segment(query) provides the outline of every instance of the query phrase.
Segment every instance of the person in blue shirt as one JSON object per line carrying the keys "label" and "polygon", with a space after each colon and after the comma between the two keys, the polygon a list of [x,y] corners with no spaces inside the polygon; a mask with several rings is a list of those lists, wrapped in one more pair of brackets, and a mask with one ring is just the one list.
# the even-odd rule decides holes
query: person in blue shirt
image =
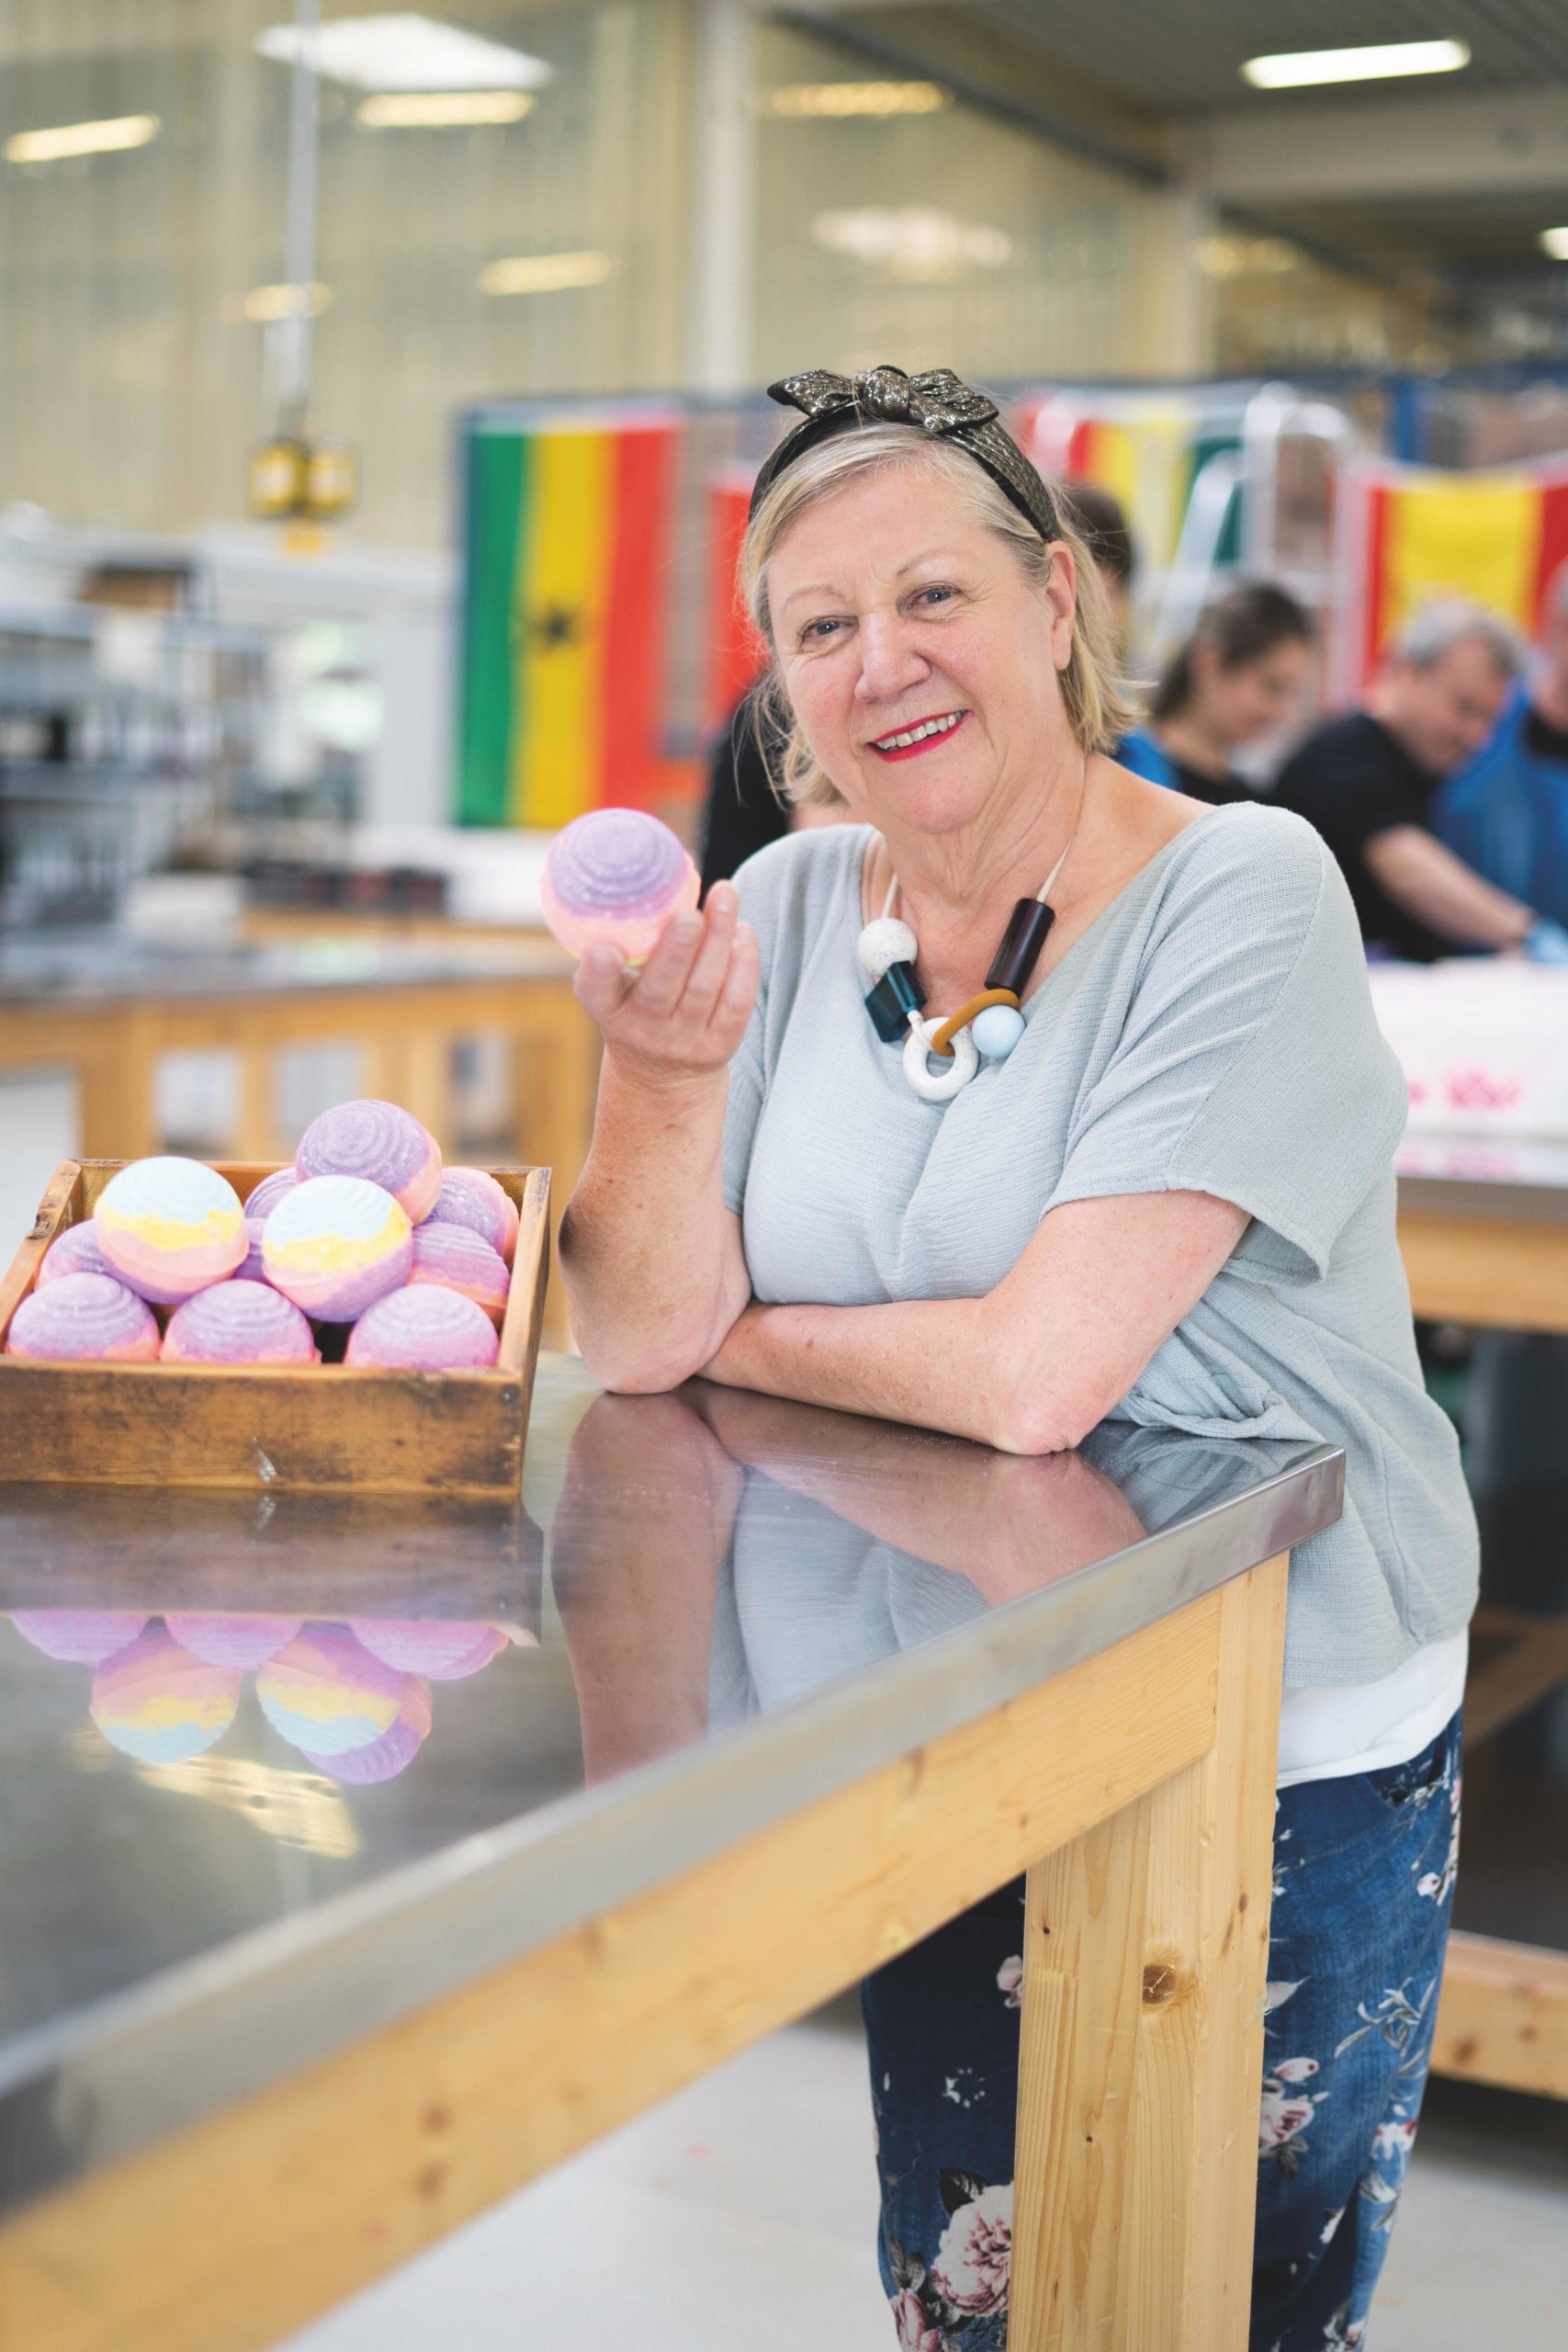
{"label": "person in blue shirt", "polygon": [[1492,737],[1476,755],[1440,786],[1432,805],[1432,823],[1439,840],[1488,881],[1556,922],[1568,926],[1568,565],[1562,567],[1549,594],[1539,664],[1532,678],[1516,684]]}
{"label": "person in blue shirt", "polygon": [[1171,659],[1151,699],[1147,719],[1123,741],[1115,755],[1121,763],[1146,779],[1215,806],[1257,797],[1234,765],[1238,752],[1275,733],[1291,718],[1306,689],[1314,632],[1306,612],[1289,594],[1269,582],[1249,582],[1230,589],[1204,610],[1190,639]]}

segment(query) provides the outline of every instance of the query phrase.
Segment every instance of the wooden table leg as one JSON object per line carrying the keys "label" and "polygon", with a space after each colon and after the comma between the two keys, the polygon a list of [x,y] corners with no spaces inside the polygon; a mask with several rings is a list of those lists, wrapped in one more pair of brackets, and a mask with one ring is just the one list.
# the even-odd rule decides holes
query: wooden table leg
{"label": "wooden table leg", "polygon": [[1029,1871],[1009,2352],[1245,2352],[1248,2330],[1286,1567],[1280,1557],[1224,1589],[1216,1744],[1210,1754]]}
{"label": "wooden table leg", "polygon": [[159,1149],[155,1102],[156,1046],[148,1023],[140,1017],[106,1018],[96,1024],[92,1049],[81,1057],[79,1127],[82,1156],[90,1159],[136,1159]]}

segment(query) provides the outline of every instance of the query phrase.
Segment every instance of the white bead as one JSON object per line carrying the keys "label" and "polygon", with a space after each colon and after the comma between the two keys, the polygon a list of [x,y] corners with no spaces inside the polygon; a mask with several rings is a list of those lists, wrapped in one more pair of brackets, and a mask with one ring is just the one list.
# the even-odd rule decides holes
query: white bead
{"label": "white bead", "polygon": [[978,1053],[968,1029],[960,1030],[953,1040],[953,1058],[936,1073],[929,1068],[929,1040],[942,1024],[940,1017],[912,1021],[903,1051],[904,1076],[915,1092],[924,1100],[933,1103],[950,1101],[975,1076],[979,1065]]}
{"label": "white bead", "polygon": [[888,916],[874,920],[863,928],[857,942],[856,954],[859,964],[874,984],[878,983],[892,965],[900,962],[914,963],[918,953],[918,944],[912,930],[899,919]]}
{"label": "white bead", "polygon": [[974,1041],[981,1055],[989,1059],[1001,1060],[1010,1055],[1023,1035],[1026,1025],[1020,1011],[1008,1005],[993,1005],[983,1010],[970,1024]]}

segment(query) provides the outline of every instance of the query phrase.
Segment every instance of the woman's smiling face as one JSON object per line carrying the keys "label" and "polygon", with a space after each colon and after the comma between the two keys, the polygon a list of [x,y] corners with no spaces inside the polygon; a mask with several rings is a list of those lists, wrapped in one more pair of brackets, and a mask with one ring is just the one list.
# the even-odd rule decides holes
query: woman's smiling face
{"label": "woman's smiling face", "polygon": [[952,481],[920,462],[863,475],[809,505],[784,531],[768,565],[768,594],[774,645],[787,694],[813,756],[858,819],[936,836],[967,828],[996,804],[1038,791],[1042,768],[1069,731],[1057,674],[1070,655],[1074,597],[1073,556],[1056,544],[1048,582],[1033,584],[1004,539],[980,521]]}

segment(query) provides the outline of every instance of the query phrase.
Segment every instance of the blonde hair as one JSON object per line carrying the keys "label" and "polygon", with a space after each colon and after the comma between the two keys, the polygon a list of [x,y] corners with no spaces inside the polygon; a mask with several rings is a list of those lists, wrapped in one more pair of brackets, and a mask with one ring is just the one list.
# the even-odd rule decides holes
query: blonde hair
{"label": "blonde hair", "polygon": [[[841,808],[842,797],[817,763],[789,707],[773,642],[767,582],[768,565],[785,529],[807,508],[863,476],[923,465],[947,480],[965,502],[973,519],[1007,543],[1027,582],[1042,590],[1052,574],[1051,548],[976,458],[915,426],[883,422],[821,441],[778,475],[749,524],[740,559],[740,583],[753,624],[770,653],[769,669],[753,691],[752,718],[758,744],[771,775],[790,802]],[[1136,721],[1117,681],[1113,628],[1104,585],[1084,541],[1055,493],[1056,539],[1074,558],[1077,589],[1069,659],[1059,675],[1063,703],[1071,731],[1085,753],[1111,750]]]}

